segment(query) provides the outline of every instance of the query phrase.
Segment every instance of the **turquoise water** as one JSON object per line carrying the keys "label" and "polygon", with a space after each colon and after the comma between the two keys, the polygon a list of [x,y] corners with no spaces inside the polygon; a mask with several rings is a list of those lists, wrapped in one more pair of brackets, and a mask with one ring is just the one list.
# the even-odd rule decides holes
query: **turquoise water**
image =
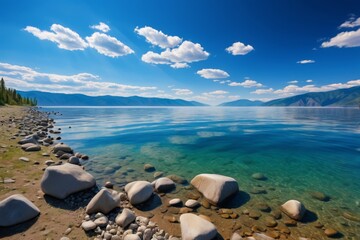
{"label": "turquoise water", "polygon": [[[344,210],[360,216],[360,110],[355,108],[272,108],[268,107],[234,108],[208,107],[177,108],[44,108],[45,111],[60,111],[63,116],[53,116],[56,120],[56,126],[62,128],[62,139],[78,151],[90,155],[91,160],[85,163],[85,167],[96,176],[99,184],[109,180],[121,185],[136,179],[154,180],[152,174],[143,172],[143,163],[150,163],[166,174],[177,174],[190,180],[196,175],[202,173],[216,173],[230,176],[238,180],[241,190],[250,193],[250,200],[247,204],[264,201],[275,207],[290,199],[297,199],[303,202],[307,208],[314,212],[319,220],[329,224],[345,233],[360,235],[359,224],[341,217]],[[330,196],[330,201],[324,203],[309,196],[311,191],[320,191]],[[265,181],[258,181],[251,178],[252,173],[262,172],[269,178]],[[268,189],[267,194],[251,194],[254,188]]]}

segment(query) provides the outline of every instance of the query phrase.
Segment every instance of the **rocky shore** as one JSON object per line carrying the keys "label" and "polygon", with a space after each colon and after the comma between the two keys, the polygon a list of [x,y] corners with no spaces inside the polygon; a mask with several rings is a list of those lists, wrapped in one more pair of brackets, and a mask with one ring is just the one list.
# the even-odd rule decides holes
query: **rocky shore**
{"label": "rocky shore", "polygon": [[[154,181],[135,180],[123,186],[112,182],[100,183],[81,165],[92,160],[86,154],[77,152],[69,146],[61,142],[61,129],[56,128],[56,122],[49,116],[59,113],[42,112],[34,108],[19,108],[14,112],[5,108],[0,108],[2,129],[1,148],[1,163],[7,161],[8,166],[2,166],[0,176],[4,187],[0,188],[0,237],[12,239],[85,239],[128,240],[227,239],[235,240],[242,239],[266,240],[271,239],[315,239],[344,238],[343,234],[338,230],[311,219],[312,212],[306,209],[303,203],[289,197],[289,201],[282,203],[275,209],[264,203],[258,204],[255,209],[238,209],[246,193],[240,191],[238,182],[233,177],[214,174],[199,174],[189,182],[177,175],[163,176],[150,164],[144,164],[144,172],[154,172]],[[313,224],[315,233],[306,232],[301,235],[294,235],[292,229],[305,224]],[[319,192],[312,192],[312,196],[320,201],[328,201],[329,197]],[[261,173],[255,173],[252,177],[257,181],[266,181],[266,176]],[[345,218],[359,223],[358,217],[346,212]],[[345,239],[356,239],[355,235]],[[14,167],[13,171],[7,168]]]}

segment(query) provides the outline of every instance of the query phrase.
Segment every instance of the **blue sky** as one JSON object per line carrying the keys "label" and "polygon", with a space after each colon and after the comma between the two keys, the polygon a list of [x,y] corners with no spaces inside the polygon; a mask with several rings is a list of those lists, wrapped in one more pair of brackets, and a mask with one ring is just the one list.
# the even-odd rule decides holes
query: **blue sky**
{"label": "blue sky", "polygon": [[165,1],[26,1],[3,0],[1,4],[0,37],[0,76],[4,78],[8,86],[21,90],[35,90],[93,95],[107,95],[179,98],[213,104],[245,98],[266,100],[315,91],[324,91],[360,85],[360,0],[293,0]]}

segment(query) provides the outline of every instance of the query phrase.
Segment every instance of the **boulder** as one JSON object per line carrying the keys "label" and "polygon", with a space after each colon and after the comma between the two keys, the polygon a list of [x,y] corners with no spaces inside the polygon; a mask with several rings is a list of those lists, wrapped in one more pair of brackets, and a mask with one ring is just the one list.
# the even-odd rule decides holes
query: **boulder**
{"label": "boulder", "polygon": [[185,213],[187,214],[182,214],[180,217],[180,223],[182,236],[182,240],[208,240],[212,239],[217,235],[217,231],[215,226],[210,222],[200,217],[190,213]]}
{"label": "boulder", "polygon": [[288,201],[282,205],[281,204],[281,209],[286,215],[295,220],[301,220],[306,211],[306,210],[303,204],[300,202],[296,200],[290,200]]}
{"label": "boulder", "polygon": [[47,167],[42,178],[41,183],[41,188],[44,193],[57,198],[62,199],[66,198],[70,194],[90,188],[95,185],[95,180],[93,176],[85,171],[82,167],[72,164],[66,163],[62,165],[52,166]]}
{"label": "boulder", "polygon": [[196,176],[191,180],[191,184],[200,192],[204,195],[204,197],[214,204],[217,204],[223,201],[228,197],[235,193],[237,193],[239,189],[238,184],[236,180],[230,177],[225,176],[216,174],[201,174]]}
{"label": "boulder", "polygon": [[5,199],[0,202],[0,227],[6,227],[18,224],[34,218],[40,214],[40,210],[29,200],[21,194],[15,194]]}
{"label": "boulder", "polygon": [[113,210],[114,208],[118,207],[120,203],[120,199],[119,194],[118,195],[116,191],[114,195],[107,189],[102,189],[94,196],[88,204],[86,208],[86,212],[87,214],[91,214],[99,212],[106,214]]}
{"label": "boulder", "polygon": [[176,187],[175,182],[170,179],[166,177],[161,177],[153,182],[153,185],[156,191],[161,193],[168,192],[172,190]]}
{"label": "boulder", "polygon": [[152,184],[146,181],[135,181],[130,183],[129,183],[125,186],[125,190],[132,205],[133,204],[134,205],[142,203],[146,201],[152,196],[153,192],[153,189]]}
{"label": "boulder", "polygon": [[61,151],[67,153],[73,153],[73,150],[67,145],[63,143],[60,143],[56,144],[53,148],[53,152],[56,153],[59,151]]}
{"label": "boulder", "polygon": [[124,229],[131,223],[135,221],[136,217],[136,215],[130,210],[126,208],[124,208],[121,214],[120,214],[116,217],[115,222]]}

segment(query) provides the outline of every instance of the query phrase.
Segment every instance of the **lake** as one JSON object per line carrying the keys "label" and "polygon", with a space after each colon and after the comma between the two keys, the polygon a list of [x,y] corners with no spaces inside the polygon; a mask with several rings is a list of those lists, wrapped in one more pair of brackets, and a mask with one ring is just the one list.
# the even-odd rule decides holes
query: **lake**
{"label": "lake", "polygon": [[[298,199],[314,214],[314,220],[310,223],[298,226],[300,230],[317,238],[321,230],[314,228],[315,220],[340,231],[344,237],[360,236],[359,223],[342,217],[344,212],[348,212],[356,216],[360,214],[360,110],[356,108],[290,108],[256,107],[231,108],[221,107],[70,107],[43,107],[44,111],[59,111],[62,115],[51,115],[56,121],[56,126],[61,128],[63,141],[71,146],[77,151],[90,155],[90,160],[84,163],[87,170],[94,175],[100,185],[109,180],[120,186],[130,181],[143,179],[153,181],[153,173],[148,173],[143,170],[144,163],[149,163],[165,175],[176,174],[185,178],[189,181],[196,175],[202,173],[215,173],[229,176],[237,179],[241,191],[245,192],[249,199],[238,208],[253,208],[257,203],[266,202],[273,210],[289,199]],[[321,192],[329,196],[330,201],[320,201],[312,197],[313,192]],[[253,173],[263,173],[267,179],[263,181],[252,179]],[[294,230],[295,237],[298,230]]]}

